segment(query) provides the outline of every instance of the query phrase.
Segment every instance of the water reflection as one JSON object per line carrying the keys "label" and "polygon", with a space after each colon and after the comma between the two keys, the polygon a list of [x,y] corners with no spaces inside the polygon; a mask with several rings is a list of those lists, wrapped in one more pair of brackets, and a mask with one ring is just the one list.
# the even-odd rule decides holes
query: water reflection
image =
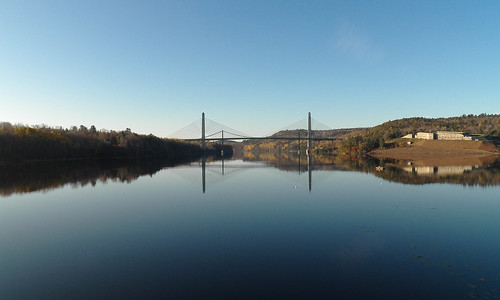
{"label": "water reflection", "polygon": [[[432,167],[433,174],[417,173],[421,166],[413,163],[315,155],[308,165],[307,157],[290,156],[249,162],[244,158],[223,161],[210,159],[174,166],[162,161],[61,163],[31,165],[14,169],[2,168],[1,188],[26,187],[42,190],[69,184],[55,192],[18,195],[0,201],[0,235],[2,239],[2,254],[0,258],[0,299],[38,299],[42,295],[49,299],[154,298],[274,299],[293,298],[386,299],[463,299],[469,297],[498,298],[500,265],[497,261],[500,245],[498,234],[499,220],[498,187],[488,189],[436,184],[423,186],[381,183],[383,177],[393,180],[438,180],[468,176],[495,177],[499,163],[460,168],[451,168],[454,173],[443,173],[444,168],[452,165]],[[206,193],[202,193],[201,176],[206,178]],[[99,184],[101,178],[118,183]],[[309,174],[313,192],[308,192]],[[71,190],[70,185],[87,187]],[[203,163],[205,176],[200,172]]]}
{"label": "water reflection", "polygon": [[74,187],[90,185],[95,186],[98,181],[104,183],[108,181],[129,183],[141,176],[147,175],[152,176],[164,167],[174,166],[183,163],[182,161],[173,162],[166,160],[90,160],[88,161],[41,162],[36,162],[27,164],[17,165],[0,166],[0,195],[3,196],[49,190],[61,187],[69,184]]}
{"label": "water reflection", "polygon": [[[246,162],[260,162],[266,165],[286,172],[307,173],[309,190],[311,191],[313,186],[313,172],[320,171],[353,171],[369,173],[388,181],[409,184],[448,183],[475,186],[491,186],[500,185],[500,161],[499,156],[492,156],[477,158],[467,158],[452,160],[445,160],[441,162],[432,162],[438,165],[419,165],[423,162],[412,162],[366,157],[359,157],[355,158],[339,156],[293,155],[276,155],[265,153],[261,155],[245,155],[233,158]],[[206,165],[202,162],[202,191],[206,193]],[[216,163],[221,168],[220,175],[224,175],[224,159]],[[247,168],[253,165],[239,165],[231,164],[232,168]],[[474,163],[474,165],[461,165],[464,163]]]}
{"label": "water reflection", "polygon": [[[287,157],[288,163],[284,164],[279,163],[275,166],[279,169],[298,171],[299,174],[304,171],[303,166],[301,164],[301,157],[299,153],[296,160],[292,160]],[[313,155],[305,155],[306,161],[305,170],[308,174],[308,190],[311,191],[312,189],[312,181],[313,159]],[[204,194],[206,191],[206,159],[204,156],[201,161],[202,183],[202,190]],[[220,161],[221,167],[221,175],[225,175],[225,158],[221,157]],[[268,161],[272,164],[272,160]],[[258,161],[263,161],[262,159]],[[255,158],[252,160],[255,161]]]}
{"label": "water reflection", "polygon": [[369,173],[389,181],[410,184],[441,183],[446,183],[468,185],[491,186],[500,185],[500,156],[496,155],[480,157],[470,157],[435,160],[430,159],[410,162],[386,159],[380,159],[367,156],[363,157],[329,156],[312,156],[309,162],[308,157],[299,155],[295,156],[285,155],[278,156],[266,153],[262,155],[251,155],[241,157],[245,161],[264,161],[268,164],[281,170],[301,172],[310,172],[309,180],[312,181],[312,171],[326,170],[355,171]]}
{"label": "water reflection", "polygon": [[231,175],[226,173],[226,168],[237,169],[243,169],[256,166],[255,164],[241,164],[237,162],[261,162],[260,166],[272,167],[285,172],[307,173],[307,185],[310,192],[313,188],[313,173],[319,171],[352,171],[370,173],[385,180],[399,183],[410,184],[445,183],[467,185],[490,186],[500,185],[500,158],[496,156],[435,162],[431,165],[426,165],[422,162],[411,162],[372,158],[370,157],[356,158],[337,156],[294,155],[274,155],[267,153],[260,155],[246,155],[225,159],[204,158],[194,163],[183,161],[176,162],[161,160],[96,161],[48,162],[9,166],[0,166],[0,196],[8,196],[15,193],[26,193],[49,190],[69,184],[75,187],[89,185],[95,186],[97,182],[117,181],[129,183],[141,176],[147,175],[152,176],[164,168],[188,163],[189,167],[202,169],[199,179],[203,193],[207,192],[207,170],[220,176]]}
{"label": "water reflection", "polygon": [[439,176],[448,175],[460,175],[466,172],[470,172],[474,169],[478,168],[480,166],[412,166],[410,167],[403,167],[403,171],[404,170],[410,173],[415,173],[422,176],[427,175],[441,175]]}
{"label": "water reflection", "polygon": [[470,186],[493,186],[500,185],[500,161],[499,156],[482,157],[481,160],[467,161],[453,161],[435,162],[431,165],[419,164],[412,162],[393,160],[381,160],[377,162],[382,168],[377,171],[377,168],[369,171],[377,176],[390,181],[409,184],[445,183],[454,184],[458,184]]}

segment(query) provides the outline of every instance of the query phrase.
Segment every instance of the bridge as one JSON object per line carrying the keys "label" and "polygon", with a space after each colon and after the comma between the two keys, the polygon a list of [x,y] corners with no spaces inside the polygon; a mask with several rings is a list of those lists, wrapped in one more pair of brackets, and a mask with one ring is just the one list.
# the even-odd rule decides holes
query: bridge
{"label": "bridge", "polygon": [[[201,118],[201,129],[198,120],[186,126],[180,130],[170,135],[173,138],[181,139],[187,141],[192,141],[201,142],[202,148],[206,150],[206,141],[217,141],[254,140],[306,140],[308,153],[311,150],[313,141],[329,141],[338,140],[338,138],[325,137],[321,136],[315,136],[316,131],[332,130],[329,127],[318,121],[312,119],[310,111],[308,114],[306,126],[304,126],[304,120],[301,120],[287,126],[276,131],[275,133],[282,131],[291,131],[297,133],[286,136],[274,136],[270,134],[266,136],[257,137],[246,134],[204,117],[206,116],[203,111]],[[312,124],[316,125],[314,130]],[[305,130],[304,134],[301,133]]]}
{"label": "bridge", "polygon": [[[257,137],[248,135],[212,120],[205,118],[205,113],[202,113],[201,119],[197,120],[174,133],[169,137],[180,139],[187,141],[192,141],[201,142],[202,149],[205,150],[207,141],[223,141],[246,140],[307,140],[307,149],[306,151],[307,157],[308,187],[310,191],[312,187],[312,156],[310,155],[313,141],[328,141],[339,140],[339,138],[335,138],[320,136],[314,136],[321,131],[330,130],[332,129],[311,117],[311,113],[309,112],[306,119],[301,120],[275,131],[275,133],[284,131],[289,133],[289,135],[283,136],[274,136],[272,133],[267,136]],[[206,158],[204,155],[201,160],[202,180],[202,189],[204,194],[206,189]],[[222,159],[222,175],[224,175],[224,159]]]}

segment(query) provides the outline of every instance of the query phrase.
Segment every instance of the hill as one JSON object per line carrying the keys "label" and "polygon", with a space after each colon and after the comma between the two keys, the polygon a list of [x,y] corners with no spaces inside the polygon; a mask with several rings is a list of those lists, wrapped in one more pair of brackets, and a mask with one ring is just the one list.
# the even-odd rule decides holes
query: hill
{"label": "hill", "polygon": [[[370,128],[344,128],[342,129],[320,130],[312,130],[312,136],[318,138],[344,138],[355,133],[362,133]],[[282,130],[270,136],[272,137],[307,137],[307,129],[296,129],[294,130]]]}
{"label": "hill", "polygon": [[[293,130],[283,130],[276,133],[270,137],[291,138],[290,140],[247,140],[240,143],[233,143],[232,145],[236,153],[240,155],[244,152],[253,152],[258,157],[260,152],[280,152],[285,153],[292,152],[297,153],[298,151],[305,154],[307,142],[306,140],[293,140],[298,137],[304,138],[307,137],[307,130],[303,129],[297,129]],[[326,152],[331,153],[340,145],[340,140],[345,138],[352,135],[359,135],[369,129],[367,128],[345,128],[343,129],[321,130],[312,130],[312,136],[318,138],[334,138],[339,139],[339,141],[322,141],[313,143],[313,151],[317,152]]]}
{"label": "hill", "polygon": [[441,118],[423,118],[419,117],[411,118],[405,118],[386,122],[356,135],[344,139],[340,147],[342,151],[351,153],[355,152],[362,153],[366,153],[379,148],[392,147],[387,142],[393,139],[398,138],[410,133],[444,131],[454,131],[472,134],[479,135],[489,140],[493,143],[498,144],[500,140],[500,115],[496,114],[490,115],[486,114],[478,115],[464,115],[459,117]]}
{"label": "hill", "polygon": [[500,115],[496,114],[487,115],[489,114],[471,115],[463,115],[459,117],[441,118],[405,118],[386,122],[373,128],[373,130],[381,129],[385,129],[392,132],[399,130],[402,135],[409,133],[424,132],[447,131],[454,131],[472,134],[476,134],[495,137],[500,137]]}

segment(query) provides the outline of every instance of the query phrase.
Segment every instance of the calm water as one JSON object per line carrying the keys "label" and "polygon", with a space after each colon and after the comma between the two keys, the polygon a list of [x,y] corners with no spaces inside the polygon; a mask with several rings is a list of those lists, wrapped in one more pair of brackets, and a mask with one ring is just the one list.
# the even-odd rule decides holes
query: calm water
{"label": "calm water", "polygon": [[[299,164],[234,160],[207,162],[202,169],[202,161],[178,166],[148,163],[93,165],[40,165],[0,169],[1,182],[0,211],[0,299],[95,299],[99,298],[234,299],[296,298],[361,299],[498,299],[500,295],[500,184],[493,179],[500,173],[494,168],[486,171],[478,166],[435,168],[393,168],[389,164],[380,172],[367,172],[373,167],[354,163],[341,166],[324,162],[318,165]],[[465,183],[457,177],[471,177],[472,173],[492,179],[483,184]],[[417,184],[411,184],[400,178],[413,178]]]}

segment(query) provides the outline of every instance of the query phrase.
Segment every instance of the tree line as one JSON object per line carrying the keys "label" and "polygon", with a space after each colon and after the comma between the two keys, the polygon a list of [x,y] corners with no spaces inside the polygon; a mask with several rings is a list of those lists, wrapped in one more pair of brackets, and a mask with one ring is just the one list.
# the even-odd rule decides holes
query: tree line
{"label": "tree line", "polygon": [[[307,140],[303,139],[308,137],[307,129],[295,129],[291,130],[283,130],[271,135],[271,137],[290,138],[282,140],[247,140],[240,143],[233,143],[232,145],[236,153],[252,153],[253,156],[258,156],[264,153],[279,153],[283,154],[292,153],[300,153],[305,154],[307,147]],[[316,154],[332,154],[339,146],[341,138],[342,139],[352,135],[357,135],[369,129],[367,128],[345,128],[341,129],[319,130],[312,130],[312,138],[333,138],[339,140],[325,141],[313,141],[312,146],[312,151]],[[296,139],[301,137],[301,140]]]}
{"label": "tree line", "polygon": [[97,130],[93,125],[88,128],[82,125],[78,127],[74,126],[68,130],[61,127],[14,125],[4,121],[0,125],[0,162],[18,162],[36,160],[57,160],[82,159],[139,158],[158,158],[181,159],[192,157],[198,157],[203,154],[199,144],[183,142],[178,140],[162,139],[151,134],[145,135],[134,133],[128,128],[121,131]]}

